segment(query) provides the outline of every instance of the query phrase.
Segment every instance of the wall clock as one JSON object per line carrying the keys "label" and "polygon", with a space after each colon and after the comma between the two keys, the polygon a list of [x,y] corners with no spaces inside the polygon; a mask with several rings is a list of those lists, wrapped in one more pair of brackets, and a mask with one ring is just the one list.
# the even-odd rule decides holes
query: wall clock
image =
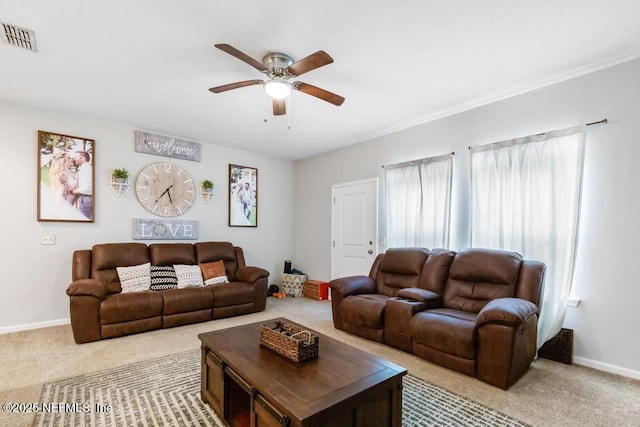
{"label": "wall clock", "polygon": [[191,208],[196,198],[196,188],[193,179],[185,169],[175,164],[168,162],[155,162],[144,167],[137,177],[135,187],[137,197],[142,206],[150,212],[160,217],[175,217],[183,214]]}

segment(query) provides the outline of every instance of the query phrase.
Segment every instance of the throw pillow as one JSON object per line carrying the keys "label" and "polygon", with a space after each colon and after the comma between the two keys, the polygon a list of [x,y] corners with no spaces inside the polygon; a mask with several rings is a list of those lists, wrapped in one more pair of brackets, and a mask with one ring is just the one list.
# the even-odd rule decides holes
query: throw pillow
{"label": "throw pillow", "polygon": [[213,262],[199,264],[201,269],[204,281],[204,285],[207,286],[222,283],[229,283],[224,264],[225,263],[221,260]]}
{"label": "throw pillow", "polygon": [[150,263],[147,263],[128,267],[116,267],[122,289],[122,293],[145,291],[150,289]]}
{"label": "throw pillow", "polygon": [[169,289],[176,289],[178,286],[178,282],[175,270],[173,266],[151,266],[150,271],[151,278],[150,281],[150,289],[155,291],[159,291]]}
{"label": "throw pillow", "polygon": [[185,288],[196,287],[204,287],[203,283],[202,274],[199,265],[173,265],[175,270],[177,278],[177,287],[181,289]]}

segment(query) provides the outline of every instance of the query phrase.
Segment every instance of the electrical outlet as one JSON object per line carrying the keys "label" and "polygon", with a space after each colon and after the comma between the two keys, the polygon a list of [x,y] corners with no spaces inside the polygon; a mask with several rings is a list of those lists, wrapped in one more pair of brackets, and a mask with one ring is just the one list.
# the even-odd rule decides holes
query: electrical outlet
{"label": "electrical outlet", "polygon": [[41,245],[55,245],[55,235],[53,234],[49,234],[51,235],[42,235],[41,238]]}

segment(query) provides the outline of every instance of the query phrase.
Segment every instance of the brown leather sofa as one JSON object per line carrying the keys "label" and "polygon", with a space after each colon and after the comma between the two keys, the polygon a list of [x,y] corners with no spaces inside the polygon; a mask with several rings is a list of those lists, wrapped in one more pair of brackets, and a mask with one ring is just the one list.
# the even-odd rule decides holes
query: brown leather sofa
{"label": "brown leather sofa", "polygon": [[[184,243],[147,244],[141,243],[115,243],[94,245],[91,250],[78,250],[73,253],[72,266],[72,282],[66,290],[70,298],[70,316],[75,343],[82,343],[159,329],[262,311],[266,304],[268,272],[262,268],[246,266],[242,248],[236,247],[227,242],[199,242],[194,244]],[[204,287],[123,293],[116,268],[149,263],[159,266],[178,264],[200,264],[223,260],[230,283],[219,284]]]}
{"label": "brown leather sofa", "polygon": [[526,372],[536,354],[537,325],[546,267],[542,262],[523,260],[521,255],[513,252],[483,249],[467,249],[457,252],[441,249],[399,248],[388,250],[376,258],[368,276],[357,276],[342,278],[331,281],[333,323],[336,328],[410,352],[426,360],[471,376],[503,389],[509,388]]}

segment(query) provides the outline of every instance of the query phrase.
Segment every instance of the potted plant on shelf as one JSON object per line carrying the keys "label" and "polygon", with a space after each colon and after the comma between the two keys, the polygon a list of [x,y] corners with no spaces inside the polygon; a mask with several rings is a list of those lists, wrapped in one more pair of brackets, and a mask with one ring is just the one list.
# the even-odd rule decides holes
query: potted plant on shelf
{"label": "potted plant on shelf", "polygon": [[114,193],[119,196],[126,194],[129,189],[129,173],[127,169],[123,168],[117,168],[112,171],[111,178],[111,188]]}
{"label": "potted plant on shelf", "polygon": [[112,173],[112,177],[116,182],[123,183],[128,181],[129,174],[127,170],[123,168],[115,168]]}
{"label": "potted plant on shelf", "polygon": [[214,185],[212,181],[206,179],[202,181],[201,180],[200,187],[201,187],[200,196],[203,202],[208,203],[212,201],[214,197],[215,194],[214,189]]}

